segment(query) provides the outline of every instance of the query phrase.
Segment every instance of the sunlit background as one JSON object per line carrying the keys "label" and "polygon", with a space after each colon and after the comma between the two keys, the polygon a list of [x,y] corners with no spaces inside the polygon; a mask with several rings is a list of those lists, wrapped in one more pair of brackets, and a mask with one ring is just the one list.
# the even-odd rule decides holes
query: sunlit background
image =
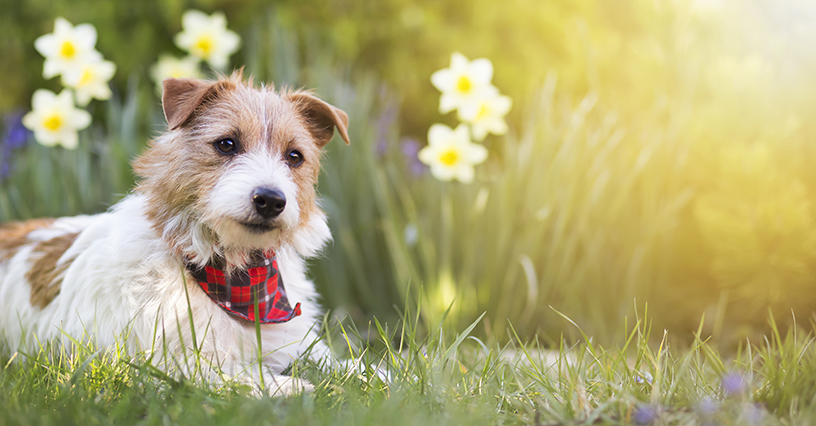
{"label": "sunlit background", "polygon": [[[121,198],[134,185],[129,163],[164,125],[153,67],[162,55],[184,56],[175,42],[185,11],[221,12],[242,43],[224,71],[240,67],[264,82],[310,88],[349,114],[351,145],[330,143],[319,188],[335,240],[310,270],[335,317],[394,319],[407,306],[419,306],[428,327],[443,321],[460,329],[486,311],[488,320],[475,332],[502,340],[511,336],[553,338],[577,331],[557,313],[561,312],[597,339],[613,339],[643,316],[682,340],[699,328],[725,345],[762,336],[771,313],[779,324],[809,324],[816,316],[816,1],[641,0],[549,1],[328,0],[260,2],[230,1],[0,0],[0,113],[4,116],[0,155],[0,222],[36,217],[100,212]],[[98,51],[116,65],[111,98],[88,104],[94,123],[80,132],[77,150],[42,146],[21,124],[37,89],[62,90],[60,78],[43,78],[43,58],[33,45],[38,37],[53,32],[56,17],[96,27]],[[492,134],[477,143],[487,148],[487,160],[474,166],[475,178],[471,183],[439,181],[418,158],[434,123],[457,127],[457,114],[439,112],[440,91],[431,84],[432,73],[450,67],[453,52],[493,63],[492,84],[512,101],[506,134]],[[209,65],[196,66],[203,76],[215,75]]]}

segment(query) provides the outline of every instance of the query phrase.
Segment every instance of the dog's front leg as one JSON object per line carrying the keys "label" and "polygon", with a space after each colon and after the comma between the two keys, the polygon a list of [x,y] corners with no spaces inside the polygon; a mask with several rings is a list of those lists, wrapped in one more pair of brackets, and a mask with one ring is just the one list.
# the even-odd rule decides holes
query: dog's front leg
{"label": "dog's front leg", "polygon": [[371,364],[367,365],[360,359],[348,358],[350,359],[341,359],[334,355],[329,347],[321,340],[314,343],[307,355],[308,358],[325,373],[331,373],[333,369],[346,373],[362,374],[368,369],[376,374],[377,377],[385,383],[389,384],[393,381],[389,372],[380,365],[376,364]]}
{"label": "dog's front leg", "polygon": [[260,373],[257,363],[243,368],[243,372],[232,377],[232,380],[239,384],[246,385],[251,388],[251,394],[256,397],[284,397],[294,395],[305,392],[312,392],[315,388],[308,380],[283,375],[275,372],[265,366],[262,367],[262,373]]}
{"label": "dog's front leg", "polygon": [[266,389],[262,389],[259,382],[252,393],[258,396],[263,396],[267,395],[272,397],[279,396],[288,396],[298,394],[304,392],[312,392],[315,388],[308,380],[282,375],[266,370],[263,376],[264,378],[263,385]]}

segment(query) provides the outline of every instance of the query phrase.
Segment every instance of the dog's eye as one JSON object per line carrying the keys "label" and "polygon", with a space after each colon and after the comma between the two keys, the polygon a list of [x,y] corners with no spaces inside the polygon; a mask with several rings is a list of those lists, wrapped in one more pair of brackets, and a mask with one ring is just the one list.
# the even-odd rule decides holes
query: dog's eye
{"label": "dog's eye", "polygon": [[298,167],[303,163],[304,159],[303,155],[300,151],[296,150],[290,150],[286,155],[286,159],[290,166],[294,167]]}
{"label": "dog's eye", "polygon": [[237,150],[238,144],[232,139],[222,139],[215,143],[216,148],[223,154],[234,154]]}

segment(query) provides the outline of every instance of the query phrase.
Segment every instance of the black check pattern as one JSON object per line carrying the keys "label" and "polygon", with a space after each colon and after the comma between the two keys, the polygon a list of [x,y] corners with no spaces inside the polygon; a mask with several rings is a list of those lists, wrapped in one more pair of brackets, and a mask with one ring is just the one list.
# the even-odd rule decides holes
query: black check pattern
{"label": "black check pattern", "polygon": [[[186,267],[202,289],[214,302],[229,313],[251,322],[270,323],[280,323],[288,321],[301,314],[300,302],[293,309],[289,303],[274,252],[261,253],[257,252],[252,258],[245,269],[236,270],[227,275],[222,262],[212,262],[201,269],[187,262]],[[256,318],[256,304],[258,314]]]}

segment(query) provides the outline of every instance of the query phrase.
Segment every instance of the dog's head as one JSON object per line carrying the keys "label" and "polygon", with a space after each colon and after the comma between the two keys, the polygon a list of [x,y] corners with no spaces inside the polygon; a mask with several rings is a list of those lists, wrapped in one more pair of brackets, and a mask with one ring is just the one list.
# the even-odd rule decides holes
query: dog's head
{"label": "dog's head", "polygon": [[324,214],[317,205],[315,187],[320,169],[321,150],[331,140],[336,126],[345,143],[349,142],[347,132],[348,117],[344,112],[324,102],[307,92],[285,91],[278,93],[271,87],[255,88],[238,73],[215,82],[187,79],[169,79],[164,81],[163,107],[169,130],[152,142],[149,148],[135,163],[135,171],[143,179],[136,190],[147,195],[147,214],[154,227],[175,250],[203,264],[214,254],[224,255],[229,263],[241,264],[250,250],[275,249],[289,243],[303,255],[310,255],[320,249],[329,236]]}

